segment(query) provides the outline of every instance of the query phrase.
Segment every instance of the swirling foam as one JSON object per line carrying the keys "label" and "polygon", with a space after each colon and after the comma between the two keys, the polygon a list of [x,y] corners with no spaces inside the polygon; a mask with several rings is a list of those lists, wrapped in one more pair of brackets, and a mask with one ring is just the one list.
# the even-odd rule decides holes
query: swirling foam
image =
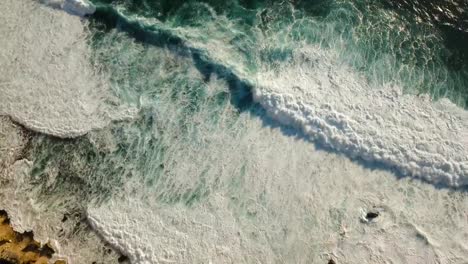
{"label": "swirling foam", "polygon": [[[327,263],[331,257],[338,263],[430,263],[434,261],[458,263],[468,257],[468,250],[463,242],[468,235],[467,223],[463,213],[468,207],[468,198],[465,194],[444,189],[439,190],[430,185],[408,179],[398,180],[388,171],[367,169],[340,155],[317,150],[309,142],[282,135],[281,130],[265,128],[258,119],[244,116],[241,121],[226,129],[238,129],[243,126],[245,131],[232,138],[223,130],[216,130],[217,140],[201,147],[173,152],[170,158],[178,162],[176,167],[166,166],[169,174],[155,194],[137,182],[129,183],[122,198],[115,198],[107,204],[88,210],[88,219],[94,228],[110,243],[130,258],[132,264],[166,263]],[[188,206],[183,201],[171,203],[160,201],[158,197],[170,196],[182,191],[195,192],[200,173],[205,187],[211,193]],[[377,207],[382,212],[376,222],[368,224],[360,221],[363,212]]]}
{"label": "swirling foam", "polygon": [[0,115],[6,115],[30,129],[43,133],[65,138],[80,136],[92,130],[106,126],[111,120],[129,118],[134,115],[134,110],[130,108],[115,109],[104,102],[112,100],[106,80],[89,61],[89,49],[86,42],[86,33],[82,21],[77,17],[42,6],[35,1],[21,0],[6,0],[1,2],[3,13],[0,17],[0,36],[0,64]]}

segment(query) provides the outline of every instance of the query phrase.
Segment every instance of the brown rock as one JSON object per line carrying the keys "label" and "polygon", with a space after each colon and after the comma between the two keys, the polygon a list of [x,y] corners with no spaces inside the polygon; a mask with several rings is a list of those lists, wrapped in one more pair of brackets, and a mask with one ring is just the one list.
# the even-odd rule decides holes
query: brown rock
{"label": "brown rock", "polygon": [[[27,232],[21,233],[14,231],[10,224],[7,213],[4,211],[0,210],[0,263],[27,264],[25,263],[47,264],[55,252],[48,244],[42,246],[39,242],[35,241],[32,232]],[[61,260],[54,263],[56,264],[65,264],[67,263]]]}

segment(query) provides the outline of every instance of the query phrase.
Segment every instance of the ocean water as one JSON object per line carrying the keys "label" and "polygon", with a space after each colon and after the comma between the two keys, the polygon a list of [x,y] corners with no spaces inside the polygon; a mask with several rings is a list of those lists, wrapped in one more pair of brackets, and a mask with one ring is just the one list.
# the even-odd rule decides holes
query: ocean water
{"label": "ocean water", "polygon": [[[1,67],[0,115],[13,119],[1,121],[2,146],[16,151],[1,153],[5,184],[0,205],[9,211],[18,229],[33,229],[42,241],[54,241],[59,254],[73,263],[118,263],[117,252],[126,256],[131,263],[327,263],[332,259],[338,263],[468,263],[468,215],[468,45],[467,4],[463,1],[370,1],[366,0],[274,1],[159,1],[133,0],[53,1],[7,0],[1,4],[4,14],[0,33],[4,36],[0,58],[9,67]],[[366,218],[368,212],[379,213],[374,221]],[[27,45],[34,38],[41,46]]]}

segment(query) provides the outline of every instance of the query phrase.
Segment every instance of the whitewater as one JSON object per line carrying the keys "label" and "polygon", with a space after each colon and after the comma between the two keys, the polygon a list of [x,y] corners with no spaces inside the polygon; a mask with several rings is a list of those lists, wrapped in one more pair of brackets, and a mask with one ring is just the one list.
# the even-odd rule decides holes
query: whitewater
{"label": "whitewater", "polygon": [[[297,42],[286,57],[274,62],[245,58],[246,51],[230,45],[237,40],[222,34],[244,34],[217,28],[224,20],[208,4],[201,9],[215,20],[204,29],[170,26],[158,20],[129,15],[128,9],[80,1],[47,1],[45,6],[29,0],[15,1],[6,0],[1,5],[8,15],[0,17],[2,35],[0,57],[1,90],[0,105],[2,146],[2,168],[8,183],[3,188],[1,206],[11,212],[14,225],[21,230],[35,230],[42,242],[53,240],[60,257],[67,257],[70,263],[83,263],[95,258],[104,263],[115,263],[115,254],[102,255],[101,238],[134,263],[324,263],[330,259],[343,263],[461,263],[467,259],[468,216],[468,112],[445,98],[432,98],[427,94],[406,93],[402,83],[375,81],[343,61],[343,52],[332,45]],[[99,36],[97,43],[90,43],[87,16],[106,11],[121,26]],[[282,31],[272,38],[257,38],[258,50],[267,50],[281,41]],[[85,220],[100,236],[85,228],[74,235],[72,225]],[[60,221],[70,211],[80,211],[74,223]],[[29,136],[7,118],[39,134]],[[381,215],[375,220],[367,220],[366,214],[372,211]],[[54,138],[76,138],[76,143]],[[214,33],[212,37],[204,37],[205,29]],[[49,187],[55,194],[43,194]]]}

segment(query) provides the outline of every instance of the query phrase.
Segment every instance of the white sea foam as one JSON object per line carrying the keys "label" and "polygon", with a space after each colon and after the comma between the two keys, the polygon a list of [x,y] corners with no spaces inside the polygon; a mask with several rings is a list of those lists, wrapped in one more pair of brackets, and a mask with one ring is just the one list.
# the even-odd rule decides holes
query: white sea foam
{"label": "white sea foam", "polygon": [[[137,182],[127,182],[127,187],[122,189],[123,197],[112,199],[108,204],[88,210],[88,218],[94,228],[110,243],[129,257],[133,264],[165,263],[327,263],[331,257],[338,263],[459,263],[468,257],[468,250],[464,244],[468,235],[468,226],[463,212],[468,209],[468,196],[462,193],[436,189],[431,185],[408,179],[399,180],[387,171],[367,169],[340,155],[317,150],[308,142],[285,136],[280,130],[267,128],[256,118],[244,114],[235,126],[224,129],[244,129],[232,137],[223,129],[215,131],[216,137],[207,135],[207,145],[193,149],[170,150],[171,158],[168,162],[177,161],[177,166],[167,168],[169,175],[167,187],[161,186],[154,193]],[[160,202],[157,197],[170,196],[176,192],[195,190],[200,174],[210,194],[189,206],[182,202],[170,203]],[[380,216],[370,224],[360,220],[367,210],[380,210]]]}
{"label": "white sea foam", "polygon": [[83,24],[78,17],[42,6],[35,1],[21,0],[5,0],[0,3],[2,14],[0,18],[0,47],[0,115],[8,115],[16,121],[33,130],[59,137],[74,137],[82,135],[94,129],[102,128],[112,120],[131,117],[134,113],[131,108],[116,109],[103,102],[111,99],[106,79],[98,74],[89,61],[89,49],[86,42],[86,34]]}
{"label": "white sea foam", "polygon": [[254,92],[254,98],[267,110],[268,114],[281,123],[298,128],[307,136],[325,146],[354,158],[358,158],[371,162],[377,161],[389,168],[396,168],[400,173],[424,179],[432,183],[455,187],[468,185],[468,112],[456,107],[447,98],[434,103],[426,96],[404,95],[399,87],[370,87],[364,79],[349,68],[333,61],[333,53],[312,47],[297,51],[293,63],[258,75],[258,86]]}

